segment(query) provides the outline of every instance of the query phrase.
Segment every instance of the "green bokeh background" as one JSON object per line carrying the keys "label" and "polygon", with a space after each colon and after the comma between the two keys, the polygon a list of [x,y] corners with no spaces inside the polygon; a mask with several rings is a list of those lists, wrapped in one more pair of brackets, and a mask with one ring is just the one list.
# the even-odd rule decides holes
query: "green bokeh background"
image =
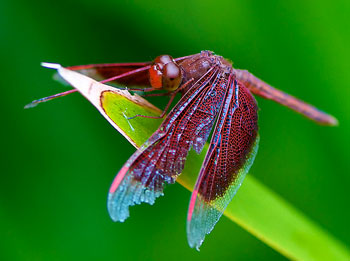
{"label": "green bokeh background", "polygon": [[[2,117],[0,203],[0,260],[195,260],[284,260],[284,257],[226,218],[222,218],[198,252],[188,247],[185,230],[185,222],[190,193],[178,184],[169,187],[154,206],[142,205],[131,210],[131,218],[124,223],[113,223],[107,214],[106,205],[107,192],[114,175],[135,149],[102,118],[92,106],[78,94],[50,102],[29,110],[24,110],[23,106],[32,100],[68,89],[52,79],[53,71],[40,67],[40,62],[45,61],[71,65],[94,63],[147,61],[165,53],[178,57],[209,49],[234,61],[235,67],[248,69],[274,86],[301,98],[336,116],[340,123],[339,127],[321,127],[274,103],[259,98],[261,143],[258,155],[250,174],[294,205],[321,226],[346,244],[350,245],[349,228],[350,213],[349,206],[349,93],[349,39],[349,1],[301,1],[220,1],[120,1],[104,0],[87,2],[83,1],[4,1],[0,3],[1,105]],[[164,106],[166,98],[154,102],[159,106]]]}

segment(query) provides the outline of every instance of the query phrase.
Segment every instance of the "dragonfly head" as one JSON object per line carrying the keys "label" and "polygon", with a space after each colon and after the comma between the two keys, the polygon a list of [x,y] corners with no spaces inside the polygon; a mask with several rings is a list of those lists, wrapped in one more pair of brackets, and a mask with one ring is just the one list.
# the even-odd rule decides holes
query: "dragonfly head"
{"label": "dragonfly head", "polygon": [[153,63],[149,71],[149,76],[150,82],[152,87],[156,89],[164,89],[168,91],[173,91],[177,89],[180,85],[182,81],[182,72],[179,66],[171,56],[167,55],[161,55],[156,58]]}

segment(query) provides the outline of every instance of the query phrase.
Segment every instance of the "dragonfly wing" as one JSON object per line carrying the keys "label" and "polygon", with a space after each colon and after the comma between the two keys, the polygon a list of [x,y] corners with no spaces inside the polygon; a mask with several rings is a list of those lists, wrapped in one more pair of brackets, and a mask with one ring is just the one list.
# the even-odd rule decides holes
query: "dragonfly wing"
{"label": "dragonfly wing", "polygon": [[[150,68],[151,62],[147,62],[143,63],[118,63],[96,64],[85,65],[71,66],[66,68],[83,74],[98,81],[101,81],[119,76],[124,76],[122,77],[118,77],[109,83],[120,85],[124,85],[129,87],[146,86],[150,86],[148,69]],[[184,57],[176,58],[175,61],[180,62],[187,58],[192,56],[192,55]]]}
{"label": "dragonfly wing", "polygon": [[202,243],[206,234],[210,233],[240,186],[245,176],[253,162],[257,151],[258,145],[257,106],[255,100],[247,89],[231,75],[228,86],[228,91],[222,106],[209,147],[193,192],[191,197],[187,220],[187,232],[189,245],[198,249]]}
{"label": "dragonfly wing", "polygon": [[176,178],[183,170],[186,157],[191,147],[195,148],[198,153],[201,150],[209,134],[225,96],[226,88],[226,78],[221,70],[216,66],[211,69],[188,90],[172,110],[159,128],[141,148],[132,155],[119,172],[113,182],[109,192],[108,201],[108,208],[111,218],[115,221],[124,221],[129,215],[129,207],[142,202],[153,204],[156,198],[163,194],[163,188],[165,183],[174,183]]}
{"label": "dragonfly wing", "polygon": [[148,72],[151,63],[149,62],[147,63],[122,63],[100,64],[95,64],[75,66],[67,67],[67,69],[73,70],[83,74],[98,81],[100,81],[121,75],[125,75],[125,76],[110,82],[118,85],[122,84],[128,86],[150,86]]}

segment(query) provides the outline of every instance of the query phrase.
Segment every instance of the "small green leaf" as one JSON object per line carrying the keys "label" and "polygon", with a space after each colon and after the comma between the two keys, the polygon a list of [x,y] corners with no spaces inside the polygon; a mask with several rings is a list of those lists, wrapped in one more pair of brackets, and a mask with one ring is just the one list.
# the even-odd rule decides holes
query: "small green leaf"
{"label": "small green leaf", "polygon": [[137,117],[137,120],[132,119],[130,120],[127,119],[138,114],[146,115],[151,116],[159,116],[162,112],[149,107],[148,108],[143,106],[139,104],[134,103],[134,106],[129,106],[131,101],[126,97],[114,92],[108,91],[110,92],[104,92],[101,100],[101,104],[105,111],[108,117],[112,119],[125,133],[129,137],[139,146],[145,141],[144,137],[150,137],[149,132],[156,129],[161,123],[163,119],[153,119],[153,122],[151,121],[153,128],[150,125],[148,130],[143,127],[149,125],[150,119],[142,117]]}
{"label": "small green leaf", "polygon": [[[340,242],[313,222],[291,205],[258,181],[253,176],[248,175],[237,194],[227,208],[224,215],[241,226],[262,241],[285,256],[295,260],[350,260],[349,250]],[[127,92],[97,82],[92,79],[78,73],[59,67],[58,71],[61,76],[81,92],[121,134],[129,140],[134,147],[139,147],[147,140],[160,124],[162,120],[157,120],[138,117],[128,121],[128,117],[138,114],[154,116],[160,114],[159,110],[137,95],[131,95]],[[190,151],[184,171],[177,181],[191,191],[196,181],[198,172],[204,158],[204,152],[200,155]]]}

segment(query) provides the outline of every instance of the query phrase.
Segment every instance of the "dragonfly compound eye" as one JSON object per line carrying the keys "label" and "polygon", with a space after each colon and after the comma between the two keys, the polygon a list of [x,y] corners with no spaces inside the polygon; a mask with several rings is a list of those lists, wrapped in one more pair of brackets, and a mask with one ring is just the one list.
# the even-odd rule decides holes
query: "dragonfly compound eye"
{"label": "dragonfly compound eye", "polygon": [[182,74],[181,70],[172,57],[168,55],[161,55],[156,58],[153,63],[149,71],[149,76],[150,82],[152,87],[156,89],[164,89],[170,91],[177,89],[181,83],[182,79]]}
{"label": "dragonfly compound eye", "polygon": [[163,71],[163,88],[169,91],[172,91],[177,89],[181,83],[182,79],[182,75],[181,70],[177,64],[173,62],[172,62],[165,64]]}
{"label": "dragonfly compound eye", "polygon": [[151,86],[156,89],[161,89],[162,87],[162,69],[160,66],[160,64],[156,63],[157,64],[153,64],[149,70],[149,78]]}

